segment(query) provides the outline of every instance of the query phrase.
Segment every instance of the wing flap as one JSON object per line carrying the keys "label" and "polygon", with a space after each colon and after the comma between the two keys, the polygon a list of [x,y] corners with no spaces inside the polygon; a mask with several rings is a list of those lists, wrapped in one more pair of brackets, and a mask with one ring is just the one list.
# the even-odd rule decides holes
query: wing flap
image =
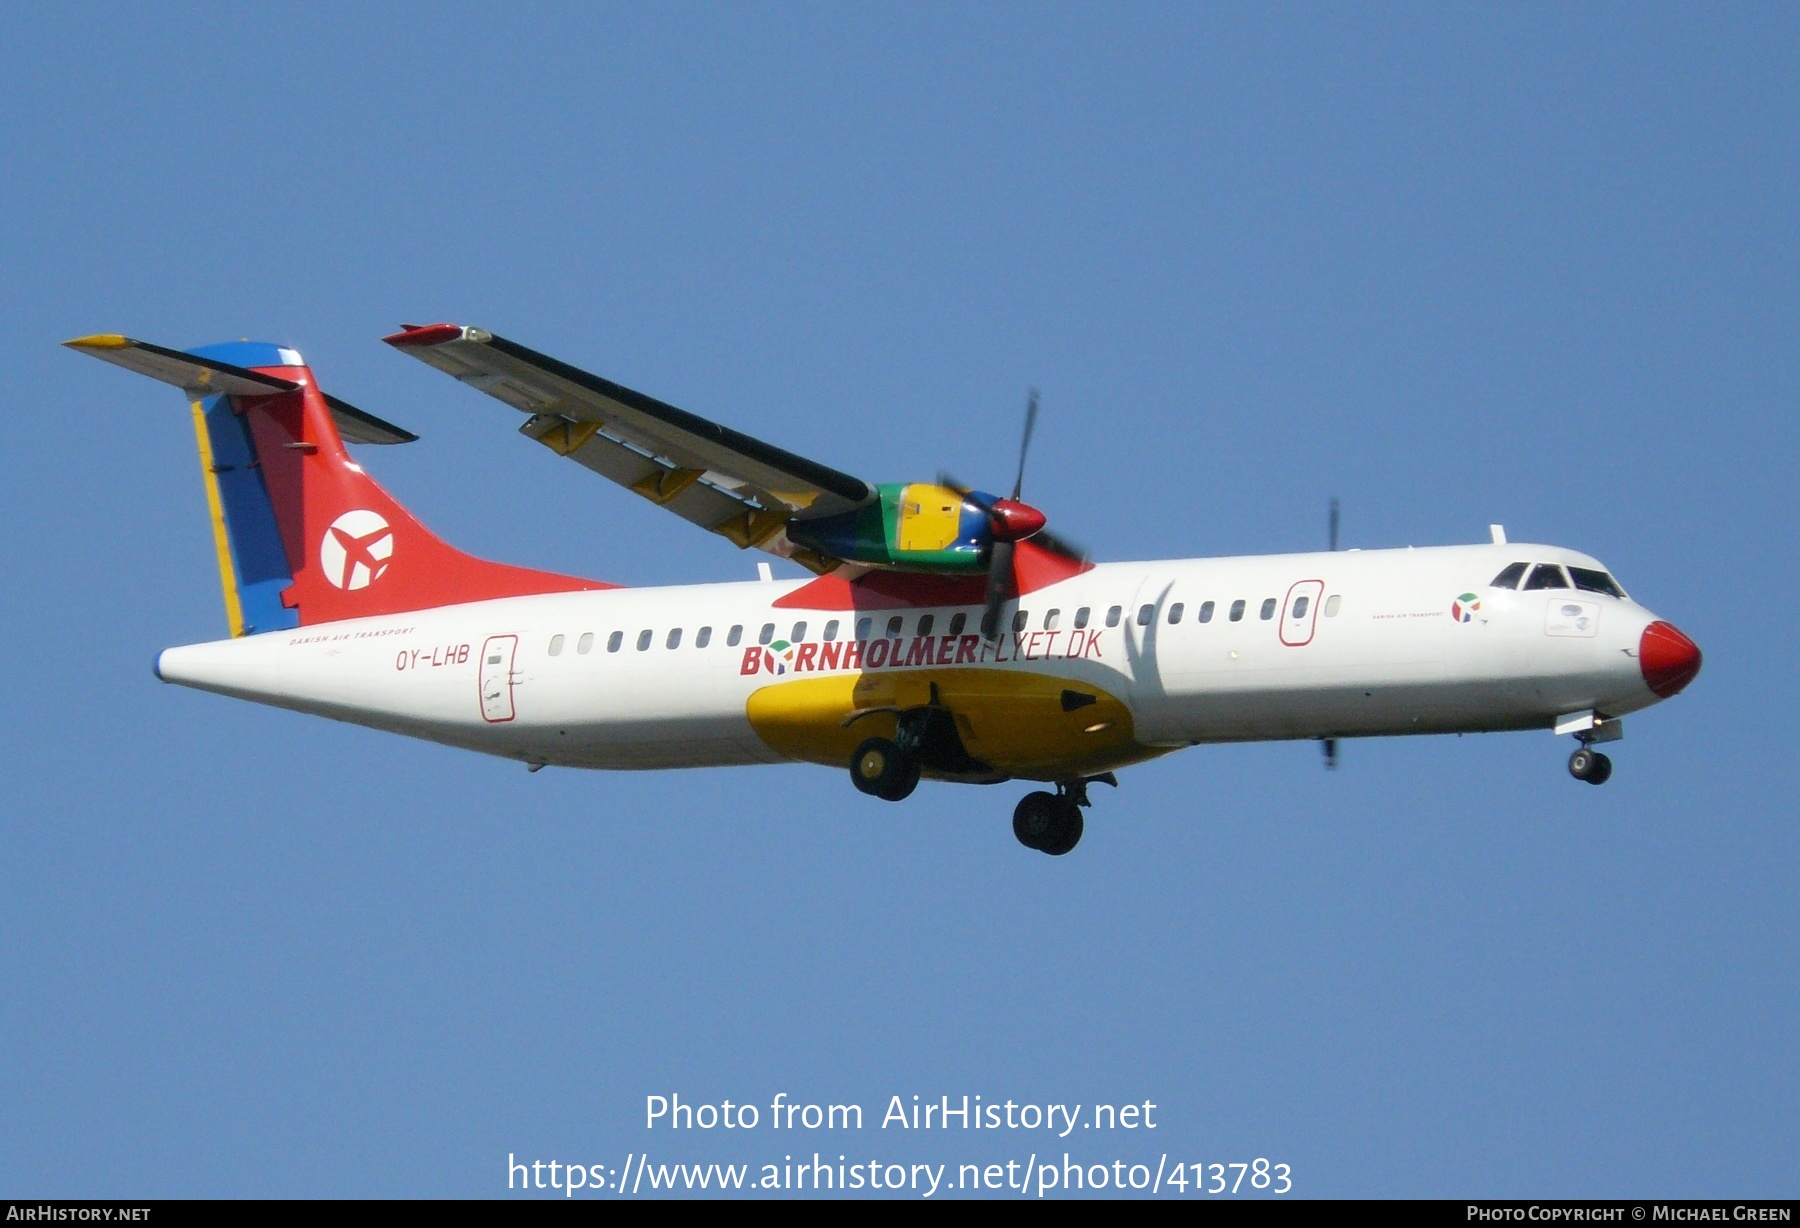
{"label": "wing flap", "polygon": [[612,435],[598,424],[573,420],[556,414],[539,414],[524,423],[520,432],[697,526],[723,535],[741,547],[755,546],[818,569],[811,558],[791,548],[780,530],[791,513],[782,507],[769,508],[724,486],[719,475],[699,468],[674,465]]}

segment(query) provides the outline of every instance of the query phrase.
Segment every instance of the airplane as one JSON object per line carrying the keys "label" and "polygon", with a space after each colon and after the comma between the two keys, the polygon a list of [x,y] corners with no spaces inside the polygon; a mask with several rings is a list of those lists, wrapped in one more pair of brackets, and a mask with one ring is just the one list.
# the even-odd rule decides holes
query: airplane
{"label": "airplane", "polygon": [[1333,767],[1342,738],[1546,729],[1576,738],[1569,774],[1597,786],[1613,771],[1600,746],[1623,736],[1622,717],[1674,696],[1698,675],[1703,655],[1691,638],[1632,599],[1597,559],[1559,546],[1510,543],[1499,525],[1481,545],[1346,551],[1331,551],[1099,564],[1048,529],[1046,515],[1020,498],[1037,403],[1030,397],[1015,484],[1004,498],[950,479],[875,485],[616,384],[474,326],[406,325],[385,342],[524,413],[523,435],[738,547],[793,561],[813,575],[777,581],[764,561],[757,581],[637,588],[475,559],[434,536],[370,477],[345,446],[410,443],[417,436],[321,391],[302,355],[276,343],[236,342],[179,351],[112,334],[78,338],[66,346],[182,389],[190,403],[231,638],[162,650],[153,669],[159,680],[544,766],[639,770],[804,761],[845,770],[860,793],[900,802],[924,779],[975,784],[1038,782],[1014,808],[1014,836],[1027,848],[1062,856],[1081,840],[1091,785],[1118,786],[1117,771],[1190,745],[1316,739]]}

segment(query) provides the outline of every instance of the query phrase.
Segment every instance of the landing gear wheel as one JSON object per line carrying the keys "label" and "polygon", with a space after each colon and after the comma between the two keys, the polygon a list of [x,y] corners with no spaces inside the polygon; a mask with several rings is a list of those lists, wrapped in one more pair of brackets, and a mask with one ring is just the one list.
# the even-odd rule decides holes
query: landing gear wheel
{"label": "landing gear wheel", "polygon": [[1066,798],[1058,798],[1056,809],[1056,819],[1051,836],[1040,845],[1041,851],[1051,856],[1061,856],[1073,850],[1079,842],[1084,832],[1084,821],[1080,808],[1072,801]]}
{"label": "landing gear wheel", "polygon": [[1040,791],[1027,794],[1016,806],[1013,822],[1014,835],[1025,846],[1053,856],[1064,855],[1074,848],[1083,834],[1084,822],[1079,808],[1071,799]]}
{"label": "landing gear wheel", "polygon": [[1604,754],[1590,749],[1584,746],[1571,755],[1568,766],[1570,774],[1577,779],[1595,785],[1604,784],[1612,775],[1612,764],[1610,758]]}
{"label": "landing gear wheel", "polygon": [[854,785],[860,792],[890,801],[901,801],[912,793],[919,781],[920,771],[918,763],[889,738],[873,737],[860,743],[850,760],[850,774]]}
{"label": "landing gear wheel", "polygon": [[1016,806],[1013,821],[1013,830],[1018,841],[1029,849],[1042,850],[1045,838],[1050,834],[1055,824],[1055,811],[1059,799],[1053,794],[1039,791],[1027,794]]}

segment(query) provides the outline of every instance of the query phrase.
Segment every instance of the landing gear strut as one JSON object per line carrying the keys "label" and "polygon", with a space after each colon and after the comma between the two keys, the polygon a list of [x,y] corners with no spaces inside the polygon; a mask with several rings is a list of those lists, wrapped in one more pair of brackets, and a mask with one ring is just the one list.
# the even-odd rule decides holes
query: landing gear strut
{"label": "landing gear strut", "polygon": [[1056,794],[1037,790],[1023,797],[1015,809],[1013,828],[1016,838],[1025,846],[1053,856],[1061,856],[1071,851],[1080,842],[1085,826],[1081,808],[1089,805],[1087,787],[1089,783],[1105,783],[1116,787],[1117,780],[1110,772],[1102,775],[1058,784]]}
{"label": "landing gear strut", "polygon": [[1612,762],[1607,755],[1583,745],[1574,752],[1569,759],[1568,770],[1575,779],[1594,785],[1604,784],[1612,775]]}
{"label": "landing gear strut", "polygon": [[850,773],[854,786],[861,792],[890,801],[900,801],[910,795],[916,787],[920,778],[920,766],[916,758],[902,749],[895,741],[881,737],[871,737],[859,744],[851,758]]}

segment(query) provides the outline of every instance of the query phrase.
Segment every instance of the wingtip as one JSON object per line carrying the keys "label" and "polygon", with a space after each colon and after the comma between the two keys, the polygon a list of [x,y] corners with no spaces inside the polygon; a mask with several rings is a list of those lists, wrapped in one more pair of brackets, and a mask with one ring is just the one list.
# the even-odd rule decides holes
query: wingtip
{"label": "wingtip", "polygon": [[62,342],[62,346],[79,349],[114,349],[127,348],[132,344],[130,339],[122,335],[114,334],[96,334],[76,338]]}
{"label": "wingtip", "polygon": [[402,325],[402,331],[382,338],[386,344],[398,347],[415,347],[430,346],[464,338],[465,330],[462,326],[446,323],[427,325]]}

